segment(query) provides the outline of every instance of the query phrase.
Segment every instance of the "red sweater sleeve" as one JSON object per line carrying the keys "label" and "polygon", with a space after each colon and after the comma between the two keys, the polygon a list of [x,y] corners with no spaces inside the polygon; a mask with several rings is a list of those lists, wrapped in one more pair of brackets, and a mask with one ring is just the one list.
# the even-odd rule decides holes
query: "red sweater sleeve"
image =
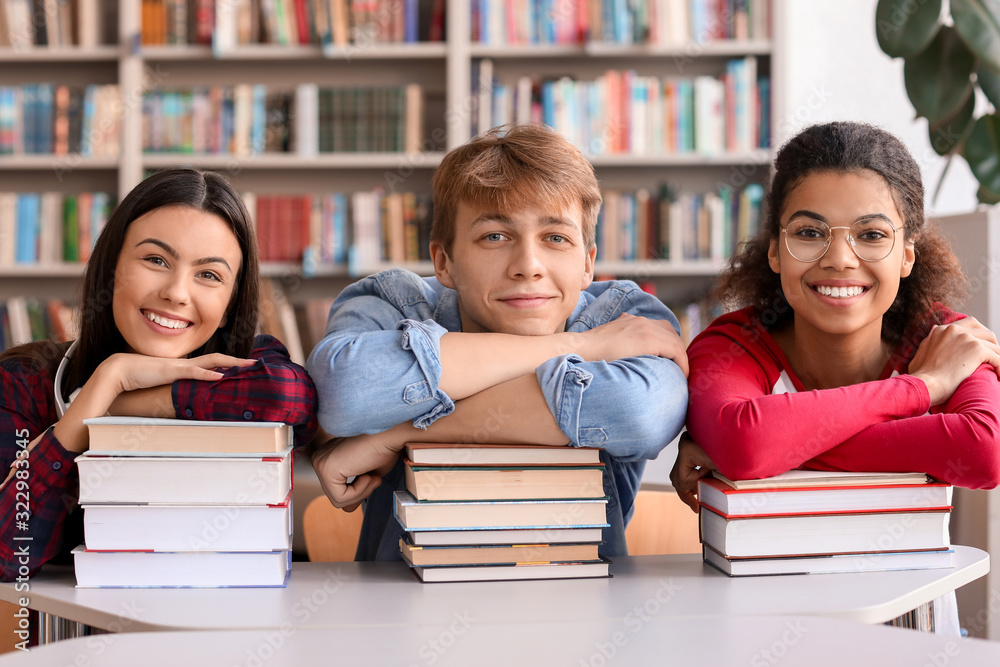
{"label": "red sweater sleeve", "polygon": [[[0,475],[4,480],[0,486],[0,581],[14,581],[35,573],[41,565],[51,559],[59,552],[69,511],[76,506],[78,479],[74,462],[77,455],[66,451],[53,434],[49,427],[54,420],[51,380],[43,370],[32,366],[27,362],[8,360],[0,370]],[[41,436],[40,440],[25,459],[19,461],[28,444]]]}
{"label": "red sweater sleeve", "polygon": [[809,467],[837,470],[896,471],[917,470],[954,485],[972,488],[992,488],[1000,484],[1000,383],[993,368],[984,364],[960,385],[950,400],[941,406],[936,406],[927,415],[875,424],[810,461]]}
{"label": "red sweater sleeve", "polygon": [[272,336],[257,336],[250,358],[257,359],[258,363],[252,366],[223,369],[224,377],[214,382],[180,380],[173,383],[172,396],[177,417],[183,419],[229,421],[269,421],[282,422],[292,425],[296,447],[308,443],[317,430],[317,394],[314,384],[304,368],[290,361],[286,347]]}
{"label": "red sweater sleeve", "polygon": [[997,418],[1000,390],[994,373],[982,368],[961,385],[951,400],[928,416],[929,394],[924,383],[907,375],[833,389],[779,394],[770,393],[782,370],[772,353],[756,337],[736,334],[740,327],[714,325],[693,342],[688,351],[690,365],[688,430],[726,476],[741,479],[771,476],[801,466],[846,470],[921,471],[955,484],[974,487],[993,487],[999,482],[998,459],[1000,440]]}

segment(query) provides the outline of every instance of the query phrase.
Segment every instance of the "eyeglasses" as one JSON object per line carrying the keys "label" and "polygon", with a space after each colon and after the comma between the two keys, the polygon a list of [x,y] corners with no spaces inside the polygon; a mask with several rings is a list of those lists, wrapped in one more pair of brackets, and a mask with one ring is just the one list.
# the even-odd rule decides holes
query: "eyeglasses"
{"label": "eyeglasses", "polygon": [[808,218],[795,218],[782,231],[785,235],[786,248],[793,258],[803,262],[815,262],[825,255],[832,243],[832,231],[836,229],[848,229],[846,237],[848,244],[859,259],[868,262],[877,262],[889,256],[894,248],[896,233],[904,227],[897,228],[884,219],[878,218],[859,220],[849,227],[843,226],[831,227],[823,222]]}

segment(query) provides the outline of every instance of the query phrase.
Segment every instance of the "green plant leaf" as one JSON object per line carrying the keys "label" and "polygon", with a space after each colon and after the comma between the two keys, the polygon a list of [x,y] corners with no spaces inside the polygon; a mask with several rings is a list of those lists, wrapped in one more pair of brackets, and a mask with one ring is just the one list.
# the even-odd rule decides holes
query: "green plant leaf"
{"label": "green plant leaf", "polygon": [[945,26],[940,29],[937,35],[924,51],[905,59],[904,70],[904,81],[907,94],[919,116],[926,117],[930,123],[937,123],[954,114],[964,102],[972,86],[971,76],[975,63],[975,57],[952,27]]}
{"label": "green plant leaf", "polygon": [[979,183],[991,192],[1000,192],[1000,116],[989,114],[983,116],[976,120],[971,133],[965,143],[962,153]]}
{"label": "green plant leaf", "polygon": [[876,33],[879,46],[884,52],[893,57],[906,57],[922,51],[932,40],[940,27],[938,20],[941,14],[942,0],[928,0],[924,2],[918,2],[914,0],[879,0],[876,10]]}
{"label": "green plant leaf", "polygon": [[928,124],[929,136],[932,147],[938,154],[943,156],[949,154],[961,143],[965,136],[971,129],[975,106],[975,92],[971,90],[964,103],[957,112],[937,123]]}
{"label": "green plant leaf", "polygon": [[995,109],[1000,109],[1000,75],[987,68],[981,64],[976,70],[976,76],[978,85]]}
{"label": "green plant leaf", "polygon": [[977,197],[980,203],[991,205],[1000,203],[1000,195],[993,192],[984,186],[980,185],[977,192]]}
{"label": "green plant leaf", "polygon": [[1000,0],[950,0],[950,6],[955,28],[965,43],[985,65],[1000,73]]}

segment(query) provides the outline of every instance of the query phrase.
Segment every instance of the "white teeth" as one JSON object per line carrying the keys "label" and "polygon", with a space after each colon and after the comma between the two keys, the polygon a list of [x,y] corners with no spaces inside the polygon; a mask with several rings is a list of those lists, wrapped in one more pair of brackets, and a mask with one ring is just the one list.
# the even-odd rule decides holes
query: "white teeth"
{"label": "white teeth", "polygon": [[825,296],[836,298],[847,298],[857,296],[864,292],[864,288],[860,286],[838,287],[834,287],[819,285],[815,287],[817,292]]}
{"label": "white teeth", "polygon": [[173,329],[179,329],[188,327],[188,323],[180,321],[168,319],[147,311],[146,316],[149,320],[162,326]]}

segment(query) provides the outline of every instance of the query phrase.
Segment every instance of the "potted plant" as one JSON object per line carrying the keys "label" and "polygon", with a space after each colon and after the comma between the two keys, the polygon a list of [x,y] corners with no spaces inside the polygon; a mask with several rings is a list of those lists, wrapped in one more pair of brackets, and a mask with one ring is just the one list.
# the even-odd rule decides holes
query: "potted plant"
{"label": "potted plant", "polygon": [[[1000,0],[951,0],[946,7],[942,0],[879,0],[876,11],[876,32],[880,48],[890,56],[904,58],[904,81],[907,94],[918,115],[928,120],[931,146],[939,154],[950,159],[959,154],[966,160],[979,184],[977,195],[980,202],[988,204],[1000,203],[1000,116],[994,111],[1000,108]],[[977,89],[994,108],[976,118]]]}

